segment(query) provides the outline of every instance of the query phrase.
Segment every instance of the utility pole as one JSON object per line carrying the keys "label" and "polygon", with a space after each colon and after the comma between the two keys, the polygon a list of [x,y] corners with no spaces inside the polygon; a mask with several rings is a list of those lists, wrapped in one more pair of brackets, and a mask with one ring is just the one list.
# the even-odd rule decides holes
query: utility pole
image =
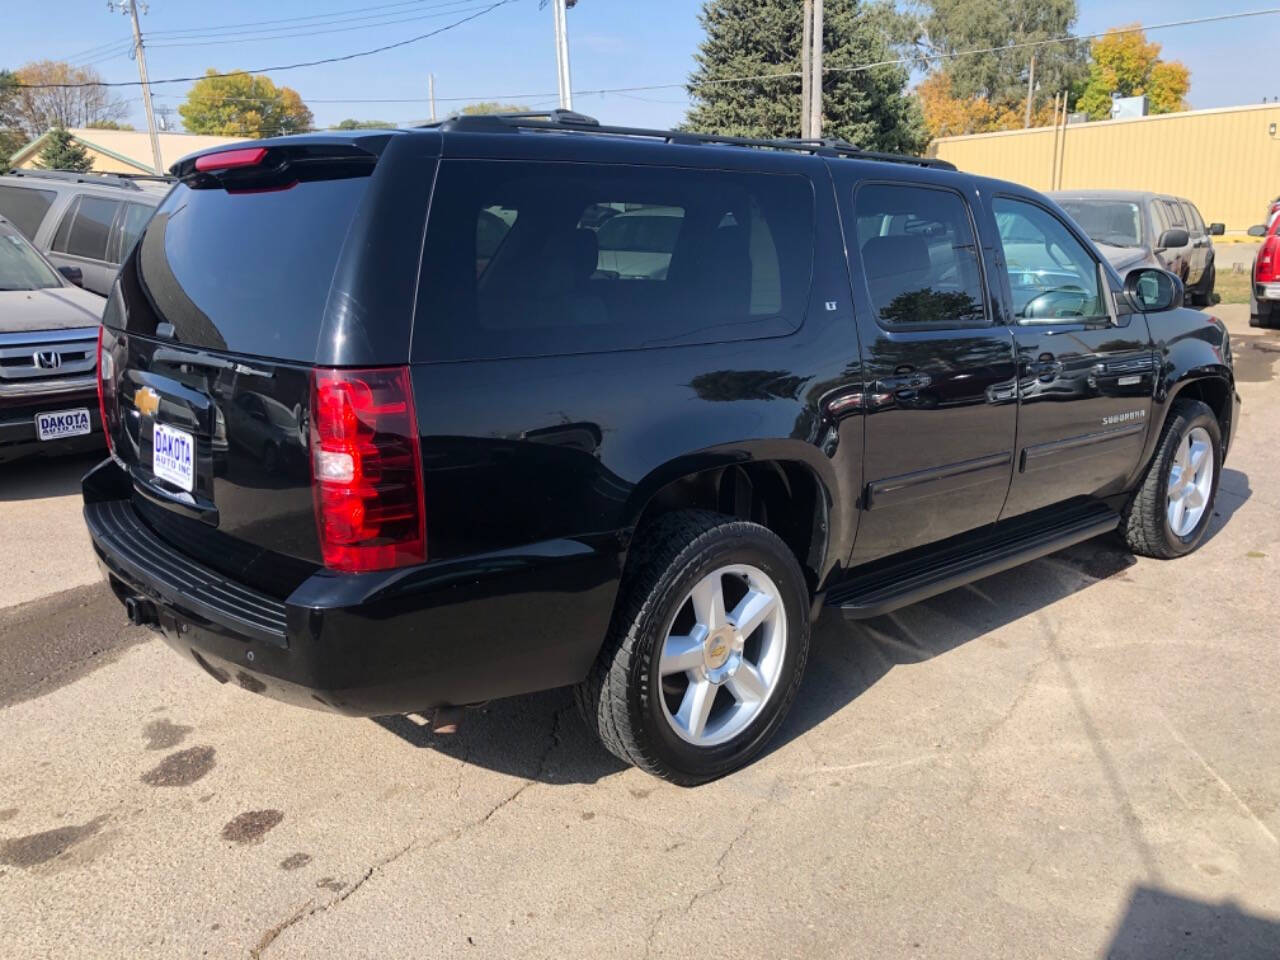
{"label": "utility pole", "polygon": [[800,117],[801,139],[810,139],[810,121],[811,87],[812,79],[810,65],[811,56],[813,0],[803,0],[802,18],[803,16],[801,55],[801,102]]}
{"label": "utility pole", "polygon": [[1028,128],[1031,126],[1033,103],[1033,96],[1035,75],[1036,57],[1036,52],[1034,48],[1033,49],[1030,60],[1028,85],[1026,102],[1024,128]]}
{"label": "utility pole", "polygon": [[[118,7],[121,13],[128,15],[131,19],[134,45],[134,56],[138,65],[144,108],[153,156],[153,166],[157,174],[164,173],[146,66],[144,48],[137,10],[137,0],[119,0]],[[109,2],[108,10],[115,9],[115,5]]]}
{"label": "utility pole", "polygon": [[812,104],[809,123],[810,127],[809,136],[815,139],[822,139],[822,105],[823,93],[822,89],[823,73],[822,61],[823,47],[823,0],[813,0],[813,16],[811,69],[812,73],[811,88]]}
{"label": "utility pole", "polygon": [[567,5],[566,0],[552,0],[555,34],[559,103],[561,109],[572,110],[572,97],[566,14]]}
{"label": "utility pole", "polygon": [[428,82],[430,106],[430,121],[435,123],[437,116],[435,90],[435,82],[433,73],[429,73],[428,78]]}

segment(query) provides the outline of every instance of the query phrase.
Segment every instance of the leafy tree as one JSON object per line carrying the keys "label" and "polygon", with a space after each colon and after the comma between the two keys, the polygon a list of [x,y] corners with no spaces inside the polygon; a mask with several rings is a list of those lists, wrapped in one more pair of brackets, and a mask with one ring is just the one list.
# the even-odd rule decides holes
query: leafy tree
{"label": "leafy tree", "polygon": [[1092,44],[1088,80],[1077,106],[1094,120],[1109,119],[1113,92],[1122,96],[1148,95],[1151,113],[1169,113],[1187,109],[1186,96],[1190,87],[1190,72],[1186,66],[1176,61],[1164,61],[1159,58],[1161,44],[1147,41],[1143,32],[1129,28],[1113,28]]}
{"label": "leafy tree", "polygon": [[[19,83],[14,100],[14,108],[19,124],[30,140],[53,128],[87,127],[93,124],[122,119],[130,111],[128,102],[113,95],[107,87],[101,85],[101,77],[95,70],[55,61],[41,61],[25,65],[15,74]],[[88,84],[88,86],[46,87],[41,84]]]}
{"label": "leafy tree", "polygon": [[388,121],[374,120],[359,120],[347,117],[329,129],[338,130],[381,129],[390,128],[394,128],[396,124]]}
{"label": "leafy tree", "polygon": [[[1022,128],[1025,123],[1025,103],[995,103],[984,97],[958,97],[953,94],[952,78],[946,71],[938,70],[931,74],[917,86],[916,92],[920,100],[926,126],[932,138]],[[1052,123],[1053,101],[1037,100],[1031,118],[1031,126],[1047,126]]]}
{"label": "leafy tree", "polygon": [[92,160],[83,146],[74,139],[66,129],[58,127],[51,131],[36,160],[37,166],[43,169],[87,172],[92,169]]}
{"label": "leafy tree", "polygon": [[104,120],[87,124],[87,128],[92,129],[123,131],[134,131],[135,127],[131,124],[119,122],[114,120]]}
{"label": "leafy tree", "polygon": [[[699,18],[706,35],[695,57],[697,65],[687,87],[693,104],[683,125],[689,129],[721,134],[760,137],[798,137],[800,133],[802,6],[797,0],[706,0]],[[892,41],[905,35],[904,21],[891,4],[877,0],[826,0],[824,7],[823,135],[843,138],[863,148],[912,153],[920,152],[927,141],[918,102],[906,92],[907,69],[894,65],[862,70],[845,69],[896,58]],[[729,78],[774,73],[795,73],[778,79],[720,82]]]}
{"label": "leafy tree", "polygon": [[530,112],[530,107],[520,104],[507,104],[491,101],[471,103],[463,107],[460,112],[465,115],[480,115],[485,114]]}
{"label": "leafy tree", "polygon": [[[1061,91],[1074,89],[1084,75],[1084,46],[1076,42],[1021,46],[1004,50],[991,49],[1068,36],[1077,18],[1076,0],[923,0],[913,41],[921,65],[931,73],[920,91],[931,136],[1020,128],[1025,124],[1025,107],[1033,55],[1035,60],[1035,81],[1032,93],[1032,123],[1050,122],[1052,96]],[[952,56],[957,53],[978,50],[989,52]]]}
{"label": "leafy tree", "polygon": [[17,80],[14,74],[6,70],[0,70],[0,174],[7,171],[9,157],[20,149],[27,139],[20,128],[16,111],[16,90]]}
{"label": "leafy tree", "polygon": [[312,128],[313,116],[296,91],[287,87],[277,87],[268,77],[241,72],[225,74],[209,69],[204,77],[194,83],[185,101],[178,109],[186,129],[191,133],[254,138],[270,137],[303,132]]}

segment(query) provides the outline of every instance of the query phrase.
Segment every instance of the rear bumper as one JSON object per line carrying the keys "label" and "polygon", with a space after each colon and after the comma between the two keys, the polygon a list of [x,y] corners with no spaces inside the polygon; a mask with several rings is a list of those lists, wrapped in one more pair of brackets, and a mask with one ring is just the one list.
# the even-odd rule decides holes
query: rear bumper
{"label": "rear bumper", "polygon": [[621,567],[617,537],[550,541],[515,550],[377,574],[341,575],[319,570],[284,600],[259,593],[189,559],[149,528],[123,494],[124,471],[108,460],[85,477],[85,518],[100,567],[119,599],[143,598],[151,603],[167,643],[218,679],[287,702],[359,716],[387,715],[475,702],[571,684],[585,677],[606,634]]}
{"label": "rear bumper", "polygon": [[1265,283],[1254,283],[1254,290],[1255,297],[1258,301],[1269,302],[1280,302],[1280,282],[1269,282]]}

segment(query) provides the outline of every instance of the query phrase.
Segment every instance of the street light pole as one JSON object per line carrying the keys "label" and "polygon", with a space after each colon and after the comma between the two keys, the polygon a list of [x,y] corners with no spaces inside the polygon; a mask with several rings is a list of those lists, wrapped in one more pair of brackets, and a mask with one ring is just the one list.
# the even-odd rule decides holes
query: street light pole
{"label": "street light pole", "polygon": [[559,104],[560,108],[569,110],[573,108],[572,100],[571,77],[567,35],[566,0],[553,0],[553,14],[555,34]]}
{"label": "street light pole", "polygon": [[131,20],[134,45],[134,55],[138,65],[144,109],[153,157],[153,165],[155,173],[160,174],[164,172],[152,102],[145,58],[144,48],[137,10],[137,0],[120,0],[119,7],[120,11],[130,16]]}

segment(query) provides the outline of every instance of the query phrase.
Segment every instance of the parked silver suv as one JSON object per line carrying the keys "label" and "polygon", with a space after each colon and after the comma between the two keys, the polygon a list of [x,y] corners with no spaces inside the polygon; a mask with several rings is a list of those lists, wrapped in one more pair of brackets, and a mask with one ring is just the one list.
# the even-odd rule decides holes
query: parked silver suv
{"label": "parked silver suv", "polygon": [[1090,237],[1122,276],[1137,267],[1158,267],[1174,273],[1182,279],[1187,294],[1194,305],[1203,306],[1211,304],[1216,280],[1212,237],[1224,234],[1224,224],[1214,223],[1207,227],[1195,205],[1185,198],[1139,191],[1095,190],[1078,190],[1048,193]]}
{"label": "parked silver suv", "polygon": [[17,170],[0,177],[0,213],[57,266],[79,268],[83,288],[106,297],[121,263],[170,187],[169,178],[37,170]]}

